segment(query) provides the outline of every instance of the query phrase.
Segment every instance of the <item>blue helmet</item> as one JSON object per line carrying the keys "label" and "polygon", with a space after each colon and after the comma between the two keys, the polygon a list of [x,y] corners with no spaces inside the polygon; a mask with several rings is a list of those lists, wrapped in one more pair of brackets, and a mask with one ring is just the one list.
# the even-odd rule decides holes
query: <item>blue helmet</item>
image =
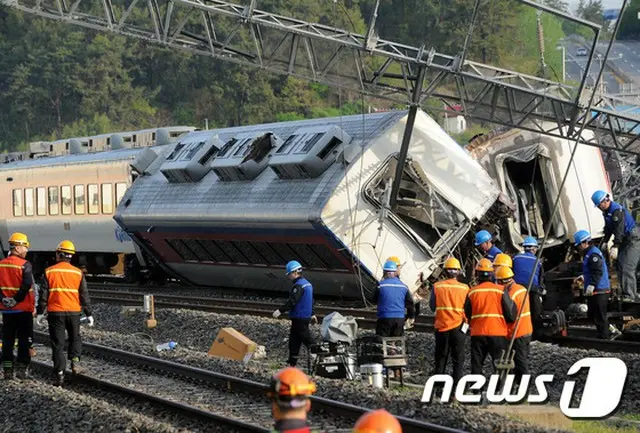
{"label": "blue helmet", "polygon": [[606,198],[608,194],[604,191],[600,190],[597,190],[592,194],[591,199],[594,204],[596,207]]}
{"label": "blue helmet", "polygon": [[574,234],[574,241],[576,246],[580,244],[585,241],[591,240],[591,236],[589,232],[585,230],[580,230]]}
{"label": "blue helmet", "polygon": [[300,270],[302,269],[302,265],[297,261],[294,260],[287,263],[286,268],[286,275],[287,275],[295,271]]}
{"label": "blue helmet", "polygon": [[393,261],[391,260],[389,260],[385,262],[383,268],[384,271],[390,271],[394,272],[398,270],[397,264]]}
{"label": "blue helmet", "polygon": [[477,232],[475,236],[475,246],[478,246],[483,243],[491,240],[492,238],[491,234],[487,231],[485,230],[480,230],[482,231]]}
{"label": "blue helmet", "polygon": [[524,246],[522,247],[535,247],[539,246],[536,239],[533,237],[529,236],[525,238],[522,245]]}

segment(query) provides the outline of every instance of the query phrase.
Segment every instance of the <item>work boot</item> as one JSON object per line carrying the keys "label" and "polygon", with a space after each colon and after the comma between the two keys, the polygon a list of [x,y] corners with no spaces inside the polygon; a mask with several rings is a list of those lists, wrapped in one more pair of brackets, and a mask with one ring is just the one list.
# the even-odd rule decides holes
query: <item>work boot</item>
{"label": "work boot", "polygon": [[74,357],[71,361],[71,368],[72,372],[74,375],[82,373],[83,370],[82,369],[79,364],[79,359],[78,357]]}
{"label": "work boot", "polygon": [[59,371],[55,373],[54,378],[54,385],[59,387],[63,386],[64,382],[64,373],[63,371]]}
{"label": "work boot", "polygon": [[4,379],[7,380],[13,380],[14,378],[14,372],[13,367],[6,367],[6,365],[3,369],[4,373]]}
{"label": "work boot", "polygon": [[609,333],[610,331],[609,338],[610,340],[614,340],[622,335],[622,332],[612,325],[609,325]]}
{"label": "work boot", "polygon": [[27,372],[28,370],[28,366],[27,364],[17,363],[16,368],[16,375],[17,379],[22,380],[27,380],[28,378]]}

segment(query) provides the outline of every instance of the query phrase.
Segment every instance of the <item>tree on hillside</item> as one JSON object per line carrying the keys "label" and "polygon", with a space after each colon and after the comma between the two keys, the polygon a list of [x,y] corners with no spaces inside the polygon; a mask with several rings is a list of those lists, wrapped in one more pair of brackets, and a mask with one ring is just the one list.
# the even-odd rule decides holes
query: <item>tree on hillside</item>
{"label": "tree on hillside", "polygon": [[567,1],[563,0],[544,0],[544,4],[557,10],[564,12],[568,12],[568,5]]}
{"label": "tree on hillside", "polygon": [[640,0],[631,0],[622,16],[619,30],[617,34],[617,39],[624,40],[640,40],[640,21],[638,18],[638,14],[640,11]]}
{"label": "tree on hillside", "polygon": [[603,8],[601,0],[580,0],[577,11],[579,17],[590,21],[597,24],[604,24],[603,12]]}

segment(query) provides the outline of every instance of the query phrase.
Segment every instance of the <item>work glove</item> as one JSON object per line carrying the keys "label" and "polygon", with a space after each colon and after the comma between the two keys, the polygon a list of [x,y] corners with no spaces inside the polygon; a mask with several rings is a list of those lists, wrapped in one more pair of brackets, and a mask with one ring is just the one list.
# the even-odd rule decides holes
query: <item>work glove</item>
{"label": "work glove", "polygon": [[582,284],[584,283],[584,279],[583,275],[579,275],[578,277],[574,279],[574,283],[577,284]]}
{"label": "work glove", "polygon": [[612,247],[609,251],[609,255],[611,260],[617,260],[618,254],[618,247]]}
{"label": "work glove", "polygon": [[7,308],[11,308],[15,307],[17,303],[13,297],[4,297],[2,300],[2,304]]}
{"label": "work glove", "polygon": [[272,315],[274,318],[278,318],[281,314],[280,310],[275,310]]}
{"label": "work glove", "polygon": [[593,285],[589,285],[585,290],[585,295],[588,296],[589,296],[593,295],[594,289],[595,291],[595,286]]}
{"label": "work glove", "polygon": [[313,325],[317,324],[318,322],[317,316],[315,315],[314,314],[311,318],[310,324],[311,323]]}
{"label": "work glove", "polygon": [[411,318],[408,318],[405,322],[404,329],[409,329],[413,327],[414,325],[415,319]]}
{"label": "work glove", "polygon": [[40,327],[44,326],[44,324],[45,316],[41,314],[36,316],[36,325]]}
{"label": "work glove", "polygon": [[88,316],[87,319],[88,325],[89,327],[93,327],[95,323],[94,318],[92,316]]}

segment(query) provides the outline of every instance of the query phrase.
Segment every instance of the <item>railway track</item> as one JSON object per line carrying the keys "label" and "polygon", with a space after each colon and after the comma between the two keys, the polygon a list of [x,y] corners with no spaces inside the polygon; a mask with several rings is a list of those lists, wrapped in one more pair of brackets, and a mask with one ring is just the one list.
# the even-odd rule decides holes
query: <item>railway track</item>
{"label": "railway track", "polygon": [[[95,366],[84,364],[88,370],[100,371],[103,376],[106,369],[119,368],[119,383],[98,378],[96,374],[80,374],[76,379],[83,383],[164,406],[175,412],[182,412],[185,416],[222,423],[231,427],[236,431],[257,432],[269,432],[267,426],[271,426],[270,406],[266,398],[267,384],[175,363],[157,358],[132,353],[91,343],[83,343],[83,360],[92,359]],[[356,419],[370,409],[312,395],[312,425],[325,431],[338,432],[350,432]],[[465,433],[464,431],[404,417],[397,416],[405,433]],[[48,341],[48,334],[35,330],[35,340],[45,345]],[[166,390],[182,386],[187,392],[176,394]],[[47,364],[37,363],[39,369],[51,370]],[[160,378],[160,385],[154,387],[152,376]],[[170,393],[170,398],[159,397]],[[188,385],[175,385],[179,381]],[[153,387],[157,392],[150,392]]]}
{"label": "railway track", "polygon": [[[154,306],[162,308],[183,308],[223,314],[235,314],[250,315],[262,317],[272,317],[272,312],[280,305],[272,303],[239,299],[183,296],[176,295],[154,294]],[[582,327],[569,327],[569,337],[547,337],[543,341],[563,346],[612,351],[619,352],[640,352],[640,331],[627,331],[616,341],[606,341],[595,338],[595,329]],[[90,289],[90,294],[92,301],[121,305],[140,306],[143,302],[143,293],[97,289]],[[363,329],[376,329],[376,310],[370,310],[316,306],[316,314],[320,323],[326,315],[336,311],[345,316],[352,316],[357,319],[358,326]],[[419,316],[411,331],[417,332],[434,332],[434,316]]]}

